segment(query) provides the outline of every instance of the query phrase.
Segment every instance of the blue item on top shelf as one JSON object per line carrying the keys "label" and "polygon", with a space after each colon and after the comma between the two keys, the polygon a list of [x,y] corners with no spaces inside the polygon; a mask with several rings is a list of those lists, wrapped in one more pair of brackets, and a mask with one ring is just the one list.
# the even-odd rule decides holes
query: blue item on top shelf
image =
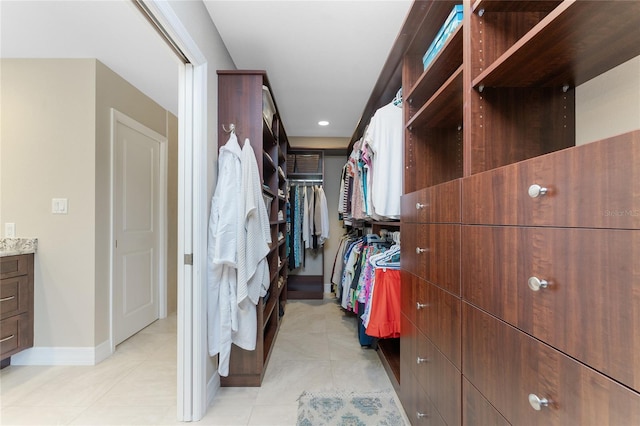
{"label": "blue item on top shelf", "polygon": [[452,34],[462,21],[463,15],[463,5],[456,5],[446,20],[423,57],[423,70],[426,70],[428,66],[444,45],[448,37]]}

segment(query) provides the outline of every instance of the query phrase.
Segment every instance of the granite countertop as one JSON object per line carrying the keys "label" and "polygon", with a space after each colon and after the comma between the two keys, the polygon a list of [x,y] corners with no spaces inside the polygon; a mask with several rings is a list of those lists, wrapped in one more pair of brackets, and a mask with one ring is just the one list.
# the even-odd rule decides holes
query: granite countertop
{"label": "granite countertop", "polygon": [[37,251],[37,238],[0,238],[0,257],[10,256],[23,254],[34,253]]}

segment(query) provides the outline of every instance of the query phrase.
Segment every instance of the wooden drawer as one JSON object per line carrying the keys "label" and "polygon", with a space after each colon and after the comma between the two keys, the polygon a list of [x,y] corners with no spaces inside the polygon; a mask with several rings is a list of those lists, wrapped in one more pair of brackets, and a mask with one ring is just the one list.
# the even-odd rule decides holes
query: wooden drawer
{"label": "wooden drawer", "polygon": [[[492,316],[468,304],[463,302],[463,374],[511,424],[554,425],[592,425],[596,426],[637,424],[640,417],[640,394],[631,390]],[[550,404],[539,411],[534,410],[529,401],[529,394],[550,400]]]}
{"label": "wooden drawer", "polygon": [[416,278],[416,300],[414,307],[416,314],[415,326],[430,339],[435,345],[457,368],[461,368],[460,330],[461,324],[461,300],[457,297],[424,280]]}
{"label": "wooden drawer", "polygon": [[18,314],[26,312],[32,308],[32,302],[33,298],[31,292],[31,288],[28,275],[24,275],[16,277],[3,279],[0,283],[0,319],[4,319]]}
{"label": "wooden drawer", "polygon": [[417,338],[416,347],[416,375],[418,382],[423,388],[436,409],[448,425],[459,425],[461,421],[461,373],[433,344],[428,338],[418,331],[416,334]]}
{"label": "wooden drawer", "polygon": [[426,223],[460,223],[461,219],[461,180],[457,179],[449,182],[416,191],[402,196],[401,203],[401,209],[402,220],[407,222]]}
{"label": "wooden drawer", "polygon": [[454,294],[460,295],[460,224],[408,224],[403,225],[401,251],[401,262],[402,268],[421,278],[425,279]]}
{"label": "wooden drawer", "polygon": [[401,270],[401,310],[403,314],[407,316],[412,323],[416,323],[416,299],[415,290],[417,278],[412,274],[404,270]]}
{"label": "wooden drawer", "polygon": [[33,254],[26,254],[22,255],[0,257],[0,279],[9,278],[28,274],[30,267],[33,263]]}
{"label": "wooden drawer", "polygon": [[408,418],[412,425],[421,426],[446,426],[446,424],[412,373],[407,373],[405,369],[403,370],[401,365],[401,401]]}
{"label": "wooden drawer", "polygon": [[[640,310],[640,231],[589,229],[463,226],[463,298],[630,387],[640,390]],[[537,291],[532,291],[528,284],[530,277],[547,280],[550,285]]]}
{"label": "wooden drawer", "polygon": [[426,244],[425,239],[426,226],[417,224],[407,223],[402,223],[401,250],[401,268],[417,276],[422,277],[426,276],[426,270],[427,264],[423,258],[419,258],[416,252],[416,248]]}
{"label": "wooden drawer", "polygon": [[0,359],[6,358],[26,348],[33,346],[33,321],[27,312],[19,315],[0,320]]}
{"label": "wooden drawer", "polygon": [[498,426],[508,426],[509,424],[506,420],[482,395],[464,376],[462,380],[463,394],[463,426],[491,425]]}
{"label": "wooden drawer", "polygon": [[417,330],[412,322],[410,322],[406,315],[402,313],[401,318],[401,329],[402,331],[400,339],[400,350],[401,370],[406,367],[410,370],[412,375],[415,374],[416,358],[416,352]]}
{"label": "wooden drawer", "polygon": [[427,210],[420,205],[426,205],[426,201],[428,197],[428,187],[420,190],[410,193],[401,196],[401,217],[403,222],[416,223],[422,223],[426,222]]}
{"label": "wooden drawer", "polygon": [[[462,185],[463,223],[604,228],[640,229],[640,178],[636,175],[640,164],[640,130],[593,143],[556,152],[465,178]],[[535,184],[547,188],[547,193],[536,198],[529,197],[529,187]]]}

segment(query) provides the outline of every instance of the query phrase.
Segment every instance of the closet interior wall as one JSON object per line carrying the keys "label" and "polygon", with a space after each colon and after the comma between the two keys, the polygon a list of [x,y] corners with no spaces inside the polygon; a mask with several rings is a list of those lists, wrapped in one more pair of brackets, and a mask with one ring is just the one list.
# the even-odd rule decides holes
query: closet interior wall
{"label": "closet interior wall", "polygon": [[425,70],[421,58],[458,1],[415,1],[369,100],[351,143],[356,142],[373,111],[391,100],[398,87],[403,86],[404,132],[404,194],[402,198],[402,332],[400,342],[400,399],[412,424],[480,424],[611,425],[637,423],[640,414],[640,351],[639,281],[640,223],[640,125],[576,147],[576,88],[640,55],[640,2],[576,1],[537,1],[463,0],[463,20]]}

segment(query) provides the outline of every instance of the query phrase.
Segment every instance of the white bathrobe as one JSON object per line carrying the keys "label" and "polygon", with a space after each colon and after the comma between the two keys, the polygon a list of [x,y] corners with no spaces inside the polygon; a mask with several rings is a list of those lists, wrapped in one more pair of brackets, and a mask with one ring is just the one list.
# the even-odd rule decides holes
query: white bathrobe
{"label": "white bathrobe", "polygon": [[256,305],[261,297],[265,295],[269,287],[270,279],[269,269],[266,257],[270,250],[271,236],[269,219],[262,194],[261,179],[254,151],[248,139],[245,139],[241,160],[242,168],[242,192],[238,193],[241,203],[241,209],[243,220],[238,232],[237,299],[238,304],[237,317],[238,328],[232,334],[233,343],[247,350],[254,350],[256,345],[257,329],[257,322]]}
{"label": "white bathrobe", "polygon": [[232,330],[237,328],[237,299],[236,295],[237,283],[237,229],[242,217],[240,200],[242,172],[241,159],[242,152],[235,134],[231,134],[228,142],[219,150],[217,184],[211,204],[208,239],[208,347],[210,357],[219,354],[219,373],[227,377],[232,340]]}

